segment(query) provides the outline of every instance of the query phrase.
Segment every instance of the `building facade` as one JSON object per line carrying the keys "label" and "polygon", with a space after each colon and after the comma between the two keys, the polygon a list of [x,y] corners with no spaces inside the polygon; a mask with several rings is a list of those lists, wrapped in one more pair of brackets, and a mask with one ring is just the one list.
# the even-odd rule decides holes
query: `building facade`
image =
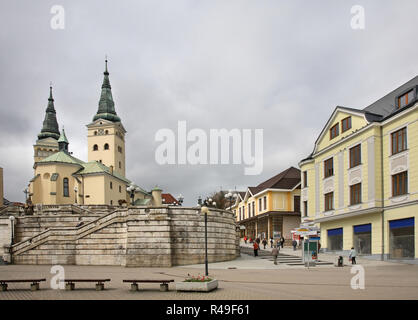
{"label": "building facade", "polygon": [[[116,113],[108,74],[107,61],[105,69],[98,109],[91,123],[87,125],[88,155],[88,162],[75,158],[69,150],[69,143],[64,130],[59,130],[51,87],[48,103],[42,128],[34,147],[34,169],[35,173],[29,184],[30,198],[33,204],[55,205],[66,204],[99,205],[97,204],[116,205],[130,201],[131,194],[126,190],[131,181],[125,177],[125,136],[126,132],[119,117]],[[144,199],[152,200],[152,194],[136,186],[134,198],[138,201]]]}
{"label": "building facade", "polygon": [[258,238],[278,238],[283,236],[287,242],[291,241],[292,236],[290,231],[300,225],[300,196],[301,192],[300,187],[300,170],[291,166],[290,168],[267,180],[254,187],[248,187],[246,192],[239,193],[234,207],[236,218],[238,223],[242,229],[241,236],[246,236],[253,239]]}
{"label": "building facade", "polygon": [[301,174],[301,199],[302,223],[319,225],[321,232],[321,245],[324,250],[333,251],[347,251],[354,247],[359,254],[378,259],[416,259],[418,255],[418,236],[415,224],[418,217],[418,109],[417,97],[418,77],[416,77],[363,109],[336,107],[315,143],[314,149],[310,156],[300,162]]}

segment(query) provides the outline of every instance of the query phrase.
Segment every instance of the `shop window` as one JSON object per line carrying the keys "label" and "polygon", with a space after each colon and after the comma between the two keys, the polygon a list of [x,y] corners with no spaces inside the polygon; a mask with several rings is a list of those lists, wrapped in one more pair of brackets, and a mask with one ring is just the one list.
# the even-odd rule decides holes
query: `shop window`
{"label": "shop window", "polygon": [[331,229],[327,230],[328,239],[327,240],[327,249],[333,251],[339,251],[343,250],[343,230],[342,228],[338,228],[336,229]]}
{"label": "shop window", "polygon": [[370,255],[371,253],[371,244],[372,246],[371,238],[372,240],[371,233],[371,224],[363,224],[365,225],[361,225],[353,226],[353,245],[359,255]]}
{"label": "shop window", "polygon": [[415,247],[414,224],[414,218],[408,218],[402,219],[389,221],[390,234],[389,238],[389,259],[410,259],[415,258]]}

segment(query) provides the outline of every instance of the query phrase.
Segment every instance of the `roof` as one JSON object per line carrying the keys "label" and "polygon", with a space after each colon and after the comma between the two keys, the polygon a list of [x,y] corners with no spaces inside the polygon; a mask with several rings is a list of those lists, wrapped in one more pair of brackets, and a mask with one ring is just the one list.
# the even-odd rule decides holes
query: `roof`
{"label": "roof", "polygon": [[100,173],[106,173],[111,175],[127,183],[131,181],[114,171],[113,171],[112,175],[110,172],[110,168],[105,165],[104,164],[97,161],[92,161],[83,164],[83,168],[75,173],[81,175]]}
{"label": "roof", "polygon": [[145,199],[138,199],[134,201],[134,205],[147,205],[151,203],[152,199],[148,198],[143,198]]}
{"label": "roof", "polygon": [[102,86],[101,96],[99,102],[99,107],[97,112],[92,121],[99,119],[103,119],[108,120],[114,122],[120,122],[120,118],[117,115],[114,107],[114,103],[112,95],[108,69],[107,68],[107,59],[105,62],[106,64]]}
{"label": "roof", "polygon": [[59,151],[59,152],[53,154],[43,159],[36,163],[47,163],[52,162],[63,163],[74,164],[82,166],[85,164],[83,161],[76,158],[72,156],[68,153],[63,151]]}
{"label": "roof", "polygon": [[179,203],[177,199],[169,193],[164,193],[161,195],[162,197],[163,204],[174,204],[178,205]]}
{"label": "roof", "polygon": [[50,137],[55,139],[59,139],[60,135],[58,124],[56,116],[56,112],[54,106],[54,100],[52,96],[52,87],[50,87],[50,94],[44,120],[43,122],[43,126],[40,133],[39,133],[37,138],[42,139]]}
{"label": "roof", "polygon": [[74,174],[81,175],[91,174],[98,173],[106,173],[113,176],[118,179],[128,183],[131,181],[114,171],[112,175],[110,172],[110,168],[103,164],[97,161],[91,161],[86,163],[78,159],[63,151],[58,152],[53,154],[37,162],[37,164],[50,163],[56,163],[73,164],[78,165],[82,168]]}
{"label": "roof", "polygon": [[363,110],[367,112],[370,112],[381,115],[383,118],[387,118],[399,110],[396,108],[395,101],[396,97],[404,93],[410,88],[418,86],[418,76],[416,76],[405,83],[376,101],[365,108]]}
{"label": "roof", "polygon": [[64,129],[63,128],[60,136],[58,140],[58,142],[64,142],[68,144],[68,141],[66,136],[65,133]]}
{"label": "roof", "polygon": [[295,188],[300,183],[301,179],[301,174],[300,170],[292,166],[284,171],[265,181],[261,183],[255,187],[247,187],[253,195],[254,195],[266,189],[284,189],[291,190]]}

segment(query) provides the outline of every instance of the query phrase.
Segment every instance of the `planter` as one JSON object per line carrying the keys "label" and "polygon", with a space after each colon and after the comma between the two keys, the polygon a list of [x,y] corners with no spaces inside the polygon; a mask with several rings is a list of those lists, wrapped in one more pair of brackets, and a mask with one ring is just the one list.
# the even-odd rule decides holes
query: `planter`
{"label": "planter", "polygon": [[215,279],[207,282],[176,282],[176,291],[191,291],[204,292],[208,292],[214,290],[218,287],[218,280]]}

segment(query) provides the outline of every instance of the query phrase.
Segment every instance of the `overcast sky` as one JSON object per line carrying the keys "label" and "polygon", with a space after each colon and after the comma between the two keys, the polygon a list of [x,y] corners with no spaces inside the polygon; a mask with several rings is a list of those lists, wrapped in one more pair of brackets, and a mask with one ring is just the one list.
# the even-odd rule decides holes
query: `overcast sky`
{"label": "overcast sky", "polygon": [[[110,78],[116,110],[126,130],[127,177],[147,190],[157,185],[176,196],[182,192],[186,205],[196,205],[197,197],[221,189],[244,189],[258,184],[290,166],[298,167],[298,162],[312,151],[314,142],[337,104],[355,108],[363,108],[417,75],[418,48],[416,40],[418,1],[388,1],[277,1],[215,1],[211,0],[125,1],[44,1],[2,0],[0,6],[0,166],[4,168],[5,197],[12,201],[24,201],[23,190],[33,176],[33,146],[41,129],[47,104],[49,84],[52,80],[57,118],[61,129],[64,125],[73,155],[87,161],[87,125],[97,111],[104,68],[104,56],[108,55]],[[215,129],[264,129],[264,169],[260,175],[244,176],[244,165],[158,165],[153,157],[160,142],[155,142],[155,133],[163,127],[176,131],[178,120],[186,120],[188,128]],[[351,29],[351,7],[358,4],[365,8],[365,30]],[[65,29],[51,29],[51,8],[59,4],[65,9]]]}

